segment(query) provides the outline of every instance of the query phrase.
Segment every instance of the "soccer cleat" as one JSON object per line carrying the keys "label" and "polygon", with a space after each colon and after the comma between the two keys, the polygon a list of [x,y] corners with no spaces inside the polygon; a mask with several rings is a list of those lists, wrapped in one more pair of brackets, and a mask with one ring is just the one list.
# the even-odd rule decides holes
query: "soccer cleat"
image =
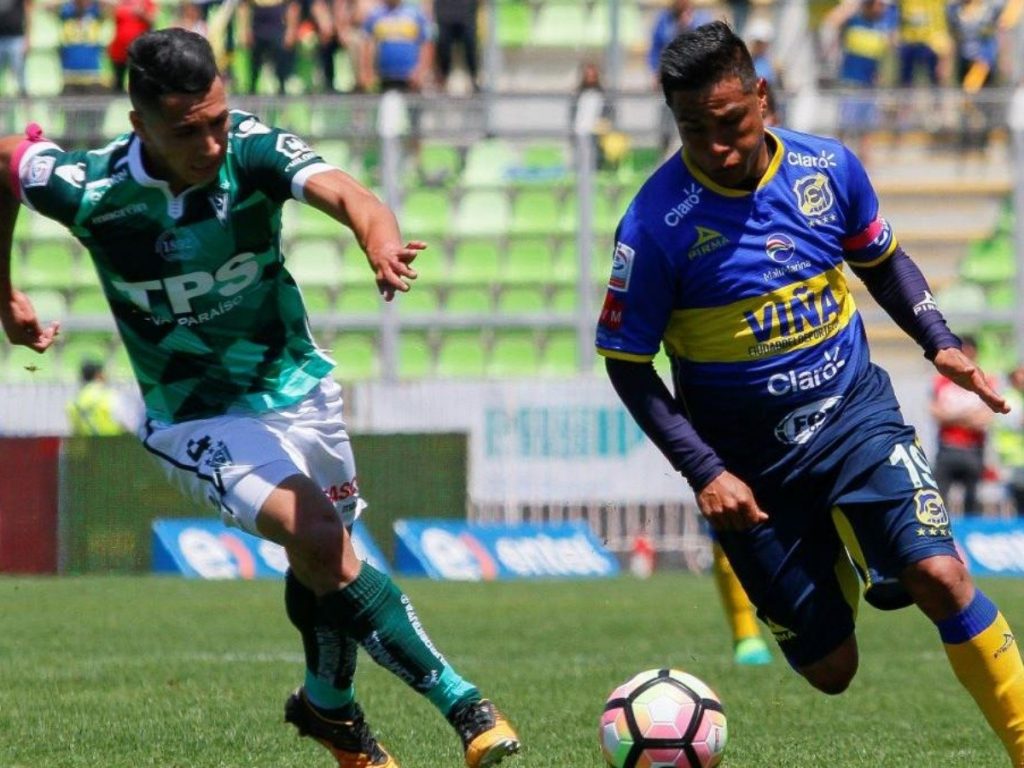
{"label": "soccer cleat", "polygon": [[464,705],[449,714],[448,719],[460,736],[465,752],[465,760],[468,768],[485,768],[496,765],[506,757],[519,752],[520,744],[518,737],[508,722],[491,701],[485,699]]}
{"label": "soccer cleat", "polygon": [[766,665],[772,663],[772,657],[766,643],[759,637],[748,637],[737,642],[734,649],[734,663],[741,665]]}
{"label": "soccer cleat", "polygon": [[398,764],[380,745],[373,736],[358,705],[354,704],[355,716],[349,721],[336,721],[325,718],[316,711],[309,702],[303,689],[299,688],[288,699],[285,706],[285,721],[297,727],[300,735],[312,737],[328,749],[337,761],[338,768],[398,768]]}

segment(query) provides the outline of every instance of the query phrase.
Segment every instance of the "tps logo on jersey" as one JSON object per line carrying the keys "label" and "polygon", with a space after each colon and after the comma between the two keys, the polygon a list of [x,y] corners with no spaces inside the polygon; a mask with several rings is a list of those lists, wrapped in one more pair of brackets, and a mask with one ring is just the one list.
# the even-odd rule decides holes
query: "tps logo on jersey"
{"label": "tps logo on jersey", "polygon": [[706,227],[696,226],[697,238],[696,242],[691,246],[687,253],[688,259],[692,260],[708,254],[721,248],[729,244],[729,240],[719,232]]}
{"label": "tps logo on jersey", "polygon": [[610,331],[617,332],[621,328],[625,306],[625,302],[616,295],[610,289],[607,293],[599,318],[599,324]]}
{"label": "tps logo on jersey", "polygon": [[70,185],[76,188],[81,188],[85,182],[86,178],[86,167],[84,163],[80,163],[73,165],[60,166],[56,169],[54,174]]}
{"label": "tps logo on jersey", "polygon": [[950,520],[942,498],[937,489],[919,489],[914,495],[915,509],[915,515],[919,522],[931,530],[926,533],[922,533],[919,528],[919,535],[948,535]]}
{"label": "tps logo on jersey", "polygon": [[52,174],[55,163],[55,158],[51,156],[43,156],[37,155],[31,159],[27,165],[23,168],[21,179],[23,188],[41,187],[47,184]]}
{"label": "tps logo on jersey", "polygon": [[608,287],[612,290],[624,292],[628,290],[635,257],[635,250],[621,242],[616,242],[613,258],[611,274]]}
{"label": "tps logo on jersey", "polygon": [[794,241],[786,235],[781,233],[772,233],[768,238],[765,246],[768,257],[773,261],[780,264],[784,264],[790,260],[795,253],[796,246]]}
{"label": "tps logo on jersey", "polygon": [[843,398],[839,396],[834,396],[811,403],[795,410],[786,415],[775,428],[775,436],[782,443],[792,445],[802,445],[807,443],[825,423],[831,413],[834,412]]}
{"label": "tps logo on jersey", "polygon": [[793,188],[797,198],[799,208],[804,215],[810,218],[817,218],[832,208],[835,200],[828,177],[821,172],[803,177],[796,181]]}
{"label": "tps logo on jersey", "polygon": [[684,190],[686,194],[682,201],[674,206],[665,214],[664,221],[667,226],[672,227],[678,226],[688,214],[698,206],[701,200],[702,187],[693,181],[688,189]]}

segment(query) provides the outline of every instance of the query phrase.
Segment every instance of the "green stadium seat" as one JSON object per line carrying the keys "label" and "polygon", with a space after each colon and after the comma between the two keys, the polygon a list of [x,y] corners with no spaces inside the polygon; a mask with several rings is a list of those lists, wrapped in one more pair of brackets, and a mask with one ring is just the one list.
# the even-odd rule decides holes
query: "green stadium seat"
{"label": "green stadium seat", "polygon": [[300,287],[313,286],[336,288],[342,281],[342,266],[337,239],[323,238],[304,238],[293,242],[290,253],[285,260],[285,267]]}
{"label": "green stadium seat", "polygon": [[552,171],[560,170],[564,171],[570,166],[569,148],[564,142],[548,142],[534,141],[522,148],[522,164],[525,168]]}
{"label": "green stadium seat", "polygon": [[411,291],[396,295],[395,302],[399,312],[404,315],[413,314],[424,314],[437,312],[440,306],[440,302],[437,290],[429,285],[422,285],[418,279],[413,281]]}
{"label": "green stadium seat", "polygon": [[341,276],[346,285],[360,285],[374,282],[374,276],[365,254],[359,244],[354,239],[350,239],[342,245],[341,258]]}
{"label": "green stadium seat", "polygon": [[508,315],[537,314],[542,313],[548,309],[543,289],[536,287],[506,287],[501,290],[498,299],[498,313],[503,316]]}
{"label": "green stadium seat", "polygon": [[370,314],[375,315],[382,311],[384,300],[377,290],[375,284],[371,281],[361,285],[343,286],[335,299],[334,307],[336,312],[347,314]]}
{"label": "green stadium seat", "polygon": [[62,292],[54,289],[40,289],[33,290],[27,294],[41,323],[45,325],[53,321],[63,320],[68,314],[66,301]]}
{"label": "green stadium seat", "polygon": [[113,381],[130,381],[134,380],[134,372],[132,367],[126,350],[119,338],[105,364],[105,372],[109,379]]}
{"label": "green stadium seat", "polygon": [[322,286],[312,285],[308,284],[304,285],[300,283],[304,306],[309,315],[319,315],[332,313],[334,309],[333,297],[333,293],[332,289]]}
{"label": "green stadium seat", "polygon": [[544,346],[541,362],[540,371],[543,375],[556,376],[567,376],[575,374],[578,370],[577,355],[577,337],[575,332],[571,330],[557,330],[550,333]]}
{"label": "green stadium seat", "polygon": [[978,351],[978,362],[985,371],[993,375],[1006,374],[1013,370],[1018,363],[1016,347],[1012,341],[1012,333],[1007,329],[1003,329],[997,326],[982,328],[977,335]]}
{"label": "green stadium seat", "polygon": [[468,148],[462,178],[462,185],[469,187],[493,187],[505,185],[507,179],[508,171],[517,165],[516,152],[507,140],[496,138],[477,141]]}
{"label": "green stadium seat", "polygon": [[961,312],[980,312],[986,309],[987,303],[984,291],[979,285],[966,282],[956,282],[938,292],[935,297],[940,308],[953,308]]}
{"label": "green stadium seat", "polygon": [[529,189],[518,192],[512,206],[512,212],[509,230],[513,235],[538,234],[552,234],[562,231],[561,204],[558,194],[548,189]]}
{"label": "green stadium seat", "polygon": [[462,161],[458,148],[450,144],[434,141],[424,141],[420,148],[418,163],[422,183],[434,186],[448,186],[454,183],[460,176],[462,169]]}
{"label": "green stadium seat", "polygon": [[501,276],[499,247],[496,243],[488,240],[467,240],[458,243],[454,249],[451,272],[451,280],[458,283],[493,283],[499,281]]}
{"label": "green stadium seat", "polygon": [[577,288],[574,286],[564,286],[556,288],[553,292],[549,302],[549,307],[551,311],[560,313],[569,312],[574,312],[577,305]]}
{"label": "green stadium seat", "polygon": [[129,99],[125,97],[118,97],[109,102],[105,108],[102,132],[103,137],[110,138],[133,131],[129,118],[129,113],[132,109]]}
{"label": "green stadium seat", "polygon": [[418,189],[408,193],[403,201],[399,218],[403,233],[408,238],[429,240],[439,238],[447,234],[451,226],[451,207],[449,195],[445,190],[433,189]]}
{"label": "green stadium seat", "polygon": [[608,46],[611,36],[611,24],[608,3],[597,3],[587,18],[583,34],[583,41],[588,47],[603,48]]}
{"label": "green stadium seat", "polygon": [[111,312],[107,301],[102,289],[98,287],[79,287],[74,290],[68,303],[69,315],[73,317],[80,316],[110,316]]}
{"label": "green stadium seat", "polygon": [[358,178],[359,171],[354,167],[358,164],[354,161],[349,143],[343,140],[331,139],[317,140],[313,145],[313,149],[318,152],[325,161],[350,175]]}
{"label": "green stadium seat", "polygon": [[[579,255],[577,251],[578,247],[575,239],[568,238],[556,249],[553,261],[552,272],[554,279],[559,282],[574,283],[579,279]],[[606,282],[610,268],[610,257],[606,260],[599,250],[594,255],[591,261],[591,270],[602,282]]]}
{"label": "green stadium seat", "polygon": [[330,237],[339,238],[344,230],[344,226],[333,218],[310,205],[302,204],[298,207],[295,223],[296,229],[288,234],[292,236],[311,237]]}
{"label": "green stadium seat", "polygon": [[56,240],[34,240],[29,243],[27,252],[20,266],[19,282],[27,289],[40,287],[70,290],[82,284],[94,284],[94,280],[86,280],[80,271],[76,243],[68,238]]}
{"label": "green stadium seat", "polygon": [[444,308],[448,314],[464,314],[487,315],[491,314],[493,310],[491,292],[489,288],[474,286],[454,287],[448,290],[444,300]]}
{"label": "green stadium seat", "polygon": [[539,10],[531,36],[531,44],[537,46],[575,49],[587,44],[586,33],[589,23],[589,15],[582,2],[565,3],[545,3]]}
{"label": "green stadium seat", "polygon": [[109,333],[101,332],[73,331],[68,333],[60,344],[60,359],[63,378],[69,381],[77,381],[80,377],[80,371],[82,364],[88,361],[97,361],[103,364],[109,358],[114,342],[114,337]]}
{"label": "green stadium seat", "polygon": [[544,284],[555,282],[551,245],[549,239],[538,237],[515,238],[509,242],[506,254],[504,273],[504,281],[511,283]]}
{"label": "green stadium seat", "polygon": [[484,342],[479,331],[456,330],[444,332],[438,356],[436,373],[439,377],[448,378],[482,377],[486,371]]}
{"label": "green stadium seat", "polygon": [[998,236],[975,242],[969,246],[968,254],[960,266],[960,274],[963,279],[984,283],[995,283],[1013,279],[1016,273],[1016,261],[1013,242],[1011,236]]}
{"label": "green stadium seat", "polygon": [[479,237],[488,236],[495,237],[506,234],[511,218],[510,206],[504,190],[468,190],[460,201],[453,223],[453,234],[458,237]]}
{"label": "green stadium seat", "polygon": [[496,29],[499,45],[503,47],[518,48],[528,45],[531,39],[532,11],[529,4],[526,0],[499,0],[496,9]]}
{"label": "green stadium seat", "polygon": [[380,363],[378,355],[378,342],[375,333],[349,332],[342,332],[335,340],[333,348],[333,355],[338,364],[335,374],[337,378],[346,381],[366,380],[378,377],[380,372]]}
{"label": "green stadium seat", "polygon": [[530,330],[507,329],[496,332],[487,367],[487,375],[508,378],[529,376],[535,374],[540,366],[540,355],[534,332]]}
{"label": "green stadium seat", "polygon": [[1001,282],[989,288],[986,292],[988,304],[991,309],[1002,310],[1009,310],[1016,309],[1018,305],[1016,287],[1012,282]]}
{"label": "green stadium seat", "polygon": [[404,331],[399,338],[399,347],[398,376],[403,379],[413,379],[429,377],[433,372],[434,365],[432,352],[427,334]]}
{"label": "green stadium seat", "polygon": [[2,379],[11,383],[22,382],[49,382],[58,380],[63,376],[57,351],[50,349],[42,355],[27,347],[4,344],[5,350],[2,360]]}

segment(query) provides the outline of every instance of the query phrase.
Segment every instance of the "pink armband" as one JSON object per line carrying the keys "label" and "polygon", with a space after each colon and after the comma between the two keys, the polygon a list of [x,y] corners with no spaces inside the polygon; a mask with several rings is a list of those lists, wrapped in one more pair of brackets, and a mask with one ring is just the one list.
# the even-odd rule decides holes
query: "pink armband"
{"label": "pink armband", "polygon": [[33,122],[27,125],[25,129],[25,137],[17,146],[11,158],[10,169],[12,184],[12,189],[16,197],[21,201],[20,164],[25,153],[32,144],[44,140],[43,130],[38,124]]}

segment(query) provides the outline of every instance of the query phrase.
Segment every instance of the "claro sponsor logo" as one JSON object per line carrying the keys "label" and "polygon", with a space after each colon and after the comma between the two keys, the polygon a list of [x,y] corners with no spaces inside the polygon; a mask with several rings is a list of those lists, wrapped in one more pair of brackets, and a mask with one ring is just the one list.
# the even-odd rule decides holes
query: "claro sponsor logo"
{"label": "claro sponsor logo", "polygon": [[681,202],[677,203],[665,214],[664,221],[667,226],[672,227],[678,226],[689,213],[695,209],[700,202],[703,188],[692,182],[690,186],[686,191],[686,195]]}
{"label": "claro sponsor logo", "polygon": [[775,374],[768,379],[767,386],[768,392],[773,395],[778,396],[789,394],[793,392],[813,390],[833,380],[845,366],[847,361],[841,354],[840,346],[836,345],[831,350],[824,352],[822,364],[811,368],[798,370],[792,369],[783,373]]}
{"label": "claro sponsor logo", "polygon": [[788,164],[806,168],[824,169],[836,167],[836,159],[834,153],[822,150],[819,155],[814,155],[792,151],[787,152],[786,159]]}

